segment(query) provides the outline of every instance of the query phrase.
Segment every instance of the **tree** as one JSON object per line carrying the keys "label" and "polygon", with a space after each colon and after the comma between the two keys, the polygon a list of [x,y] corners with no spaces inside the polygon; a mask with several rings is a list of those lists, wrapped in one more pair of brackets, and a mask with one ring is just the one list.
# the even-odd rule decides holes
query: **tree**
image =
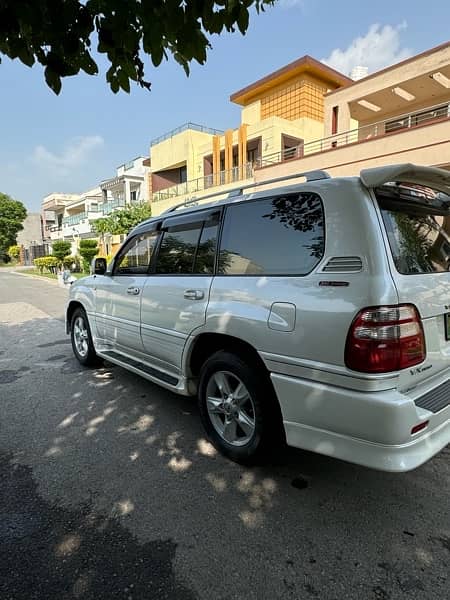
{"label": "tree", "polygon": [[24,228],[22,224],[27,215],[26,207],[19,201],[13,199],[9,196],[0,192],[0,260],[7,256],[7,251],[9,247],[15,245],[18,232]]}
{"label": "tree", "polygon": [[249,20],[249,8],[254,7],[258,13],[276,0],[135,0],[20,0],[3,0],[0,4],[0,53],[20,61],[31,68],[36,62],[43,66],[46,82],[57,95],[61,88],[61,78],[78,74],[81,70],[90,75],[98,75],[98,66],[93,57],[93,42],[95,40],[97,52],[105,55],[110,66],[106,74],[106,79],[115,94],[120,88],[129,93],[131,80],[149,90],[150,84],[145,78],[144,66],[145,54],[150,57],[153,65],[157,66],[171,55],[189,75],[189,65],[194,60],[201,64],[206,63],[207,51],[211,46],[208,36],[220,33],[224,30],[231,32],[237,28],[243,35],[247,31]]}
{"label": "tree", "polygon": [[67,241],[61,240],[57,240],[52,243],[52,255],[57,258],[59,267],[63,264],[64,258],[69,255],[70,255],[71,251],[71,243]]}
{"label": "tree", "polygon": [[85,272],[89,272],[90,267],[92,259],[96,256],[99,250],[97,240],[93,239],[84,239],[80,240],[79,251],[80,254],[83,259],[83,266]]}
{"label": "tree", "polygon": [[134,227],[151,216],[151,208],[149,204],[141,204],[139,205],[129,206],[112,213],[109,217],[98,219],[92,222],[92,226],[95,232],[103,237],[107,233],[114,235],[122,234],[126,234]]}

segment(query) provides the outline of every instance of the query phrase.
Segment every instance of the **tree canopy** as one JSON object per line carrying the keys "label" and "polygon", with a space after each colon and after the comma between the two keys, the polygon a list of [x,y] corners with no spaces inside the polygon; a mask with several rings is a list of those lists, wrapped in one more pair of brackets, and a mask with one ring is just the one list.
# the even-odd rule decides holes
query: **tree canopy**
{"label": "tree canopy", "polygon": [[65,257],[70,255],[71,251],[71,244],[69,241],[61,240],[57,240],[52,243],[52,254],[59,262],[59,264],[62,264]]}
{"label": "tree canopy", "polygon": [[23,229],[23,225],[22,224],[27,215],[26,207],[19,201],[13,199],[9,196],[0,192],[0,259],[6,255],[9,247],[15,245],[16,241],[17,233]]}
{"label": "tree canopy", "polygon": [[105,55],[109,66],[105,77],[113,92],[130,91],[130,80],[149,90],[151,84],[146,80],[145,64],[147,54],[155,67],[165,58],[172,56],[189,74],[189,65],[194,60],[201,64],[206,62],[208,49],[211,45],[209,37],[224,30],[231,32],[237,29],[243,34],[248,30],[250,8],[255,7],[256,12],[263,11],[265,6],[273,4],[275,0],[38,0],[3,0],[0,4],[0,53],[20,61],[30,67],[37,63],[43,65],[46,82],[57,95],[60,91],[62,78],[75,75],[82,71],[90,75],[98,75],[98,66],[95,58],[97,53]]}
{"label": "tree canopy", "polygon": [[98,219],[92,222],[93,229],[97,234],[102,235],[107,233],[115,235],[120,234],[126,234],[134,227],[151,216],[151,209],[149,204],[142,204],[141,205],[127,206],[111,214],[110,216]]}

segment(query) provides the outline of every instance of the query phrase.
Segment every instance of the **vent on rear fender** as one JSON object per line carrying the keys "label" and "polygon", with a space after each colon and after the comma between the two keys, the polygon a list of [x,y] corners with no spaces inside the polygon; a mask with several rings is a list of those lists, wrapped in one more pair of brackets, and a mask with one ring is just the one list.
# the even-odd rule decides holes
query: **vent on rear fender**
{"label": "vent on rear fender", "polygon": [[325,265],[321,270],[322,272],[337,273],[349,273],[358,272],[362,270],[362,261],[360,257],[353,257],[333,257],[329,259]]}

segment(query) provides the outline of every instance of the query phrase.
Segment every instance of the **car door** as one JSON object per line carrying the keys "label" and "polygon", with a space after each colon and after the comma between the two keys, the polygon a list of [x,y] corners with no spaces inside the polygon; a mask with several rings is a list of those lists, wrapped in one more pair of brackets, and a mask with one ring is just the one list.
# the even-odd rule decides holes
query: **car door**
{"label": "car door", "polygon": [[154,272],[147,278],[142,294],[141,317],[141,335],[145,351],[155,365],[164,368],[180,369],[183,350],[188,336],[204,323],[210,287],[213,278],[220,211],[216,210],[200,211],[186,215],[173,216],[166,219],[162,224],[159,247],[154,265]]}
{"label": "car door", "polygon": [[106,347],[122,353],[133,353],[143,349],[140,333],[140,319],[142,291],[147,277],[153,253],[159,234],[154,229],[136,235],[129,239],[119,252],[114,262],[111,275],[100,278],[96,288],[96,326],[98,336]]}

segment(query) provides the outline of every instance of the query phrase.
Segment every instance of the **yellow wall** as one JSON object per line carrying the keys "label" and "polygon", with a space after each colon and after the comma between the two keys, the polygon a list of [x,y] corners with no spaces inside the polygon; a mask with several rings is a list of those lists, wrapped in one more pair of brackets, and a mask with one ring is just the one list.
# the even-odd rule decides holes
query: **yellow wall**
{"label": "yellow wall", "polygon": [[256,123],[261,120],[261,100],[258,100],[242,108],[241,113],[241,123],[245,123],[251,125]]}
{"label": "yellow wall", "polygon": [[270,90],[261,97],[261,118],[264,119],[273,116],[278,116],[288,120],[295,120],[303,117],[307,117],[322,122],[324,117],[324,95],[328,90],[327,84],[318,78],[303,74],[288,82],[280,85]]}
{"label": "yellow wall", "polygon": [[185,130],[151,147],[152,172],[156,172],[165,169],[174,168],[180,165],[186,164],[187,168],[187,180],[194,179],[201,176],[203,172],[203,156],[199,156],[198,148],[206,142],[212,147],[212,135],[207,133],[200,132],[193,130]]}

